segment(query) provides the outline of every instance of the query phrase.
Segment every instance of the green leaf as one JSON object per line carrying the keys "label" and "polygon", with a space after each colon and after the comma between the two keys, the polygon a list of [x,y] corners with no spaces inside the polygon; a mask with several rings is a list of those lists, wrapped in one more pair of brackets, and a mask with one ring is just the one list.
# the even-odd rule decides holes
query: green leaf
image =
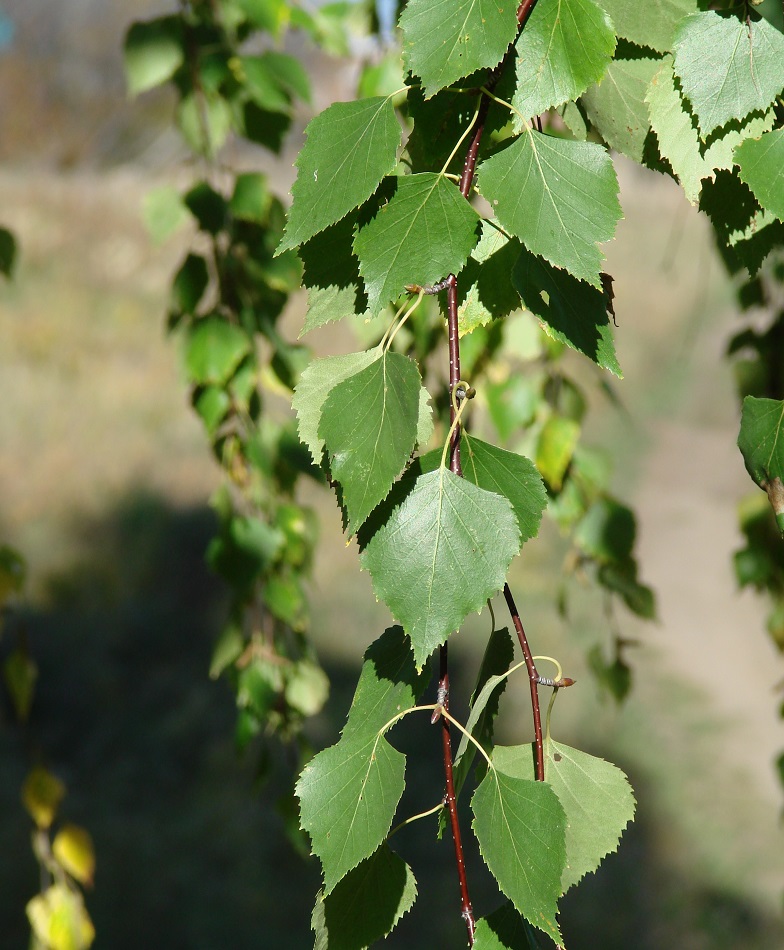
{"label": "green leaf", "polygon": [[705,144],[700,140],[697,123],[688,103],[682,96],[673,69],[672,57],[666,57],[650,84],[646,98],[649,105],[652,126],[657,136],[661,153],[670,163],[690,203],[695,204],[699,197],[704,179],[714,177],[717,169],[731,169],[734,161],[733,148],[746,138],[759,135],[772,126],[775,118],[773,110],[762,116],[755,114],[748,116],[741,122],[734,121],[711,135],[709,143]]}
{"label": "green leaf", "polygon": [[595,871],[605,856],[616,850],[622,833],[634,816],[635,801],[632,789],[625,774],[614,765],[604,760],[550,740],[546,742],[545,777],[557,794],[566,814],[566,866],[561,884],[564,892],[579,881],[585,874]]}
{"label": "green leaf", "polygon": [[492,744],[494,721],[497,715],[501,695],[509,678],[505,674],[515,657],[511,636],[506,628],[493,631],[487,645],[470,703],[470,713],[455,756],[453,765],[455,793],[459,795],[476,754],[476,746],[468,741],[467,733],[473,736],[482,747],[489,751]]}
{"label": "green leaf", "polygon": [[275,153],[280,154],[285,136],[291,126],[291,115],[287,113],[270,111],[263,108],[254,100],[248,98],[232,116],[237,132],[252,142],[259,144]]}
{"label": "green leaf", "polygon": [[450,274],[461,270],[477,240],[479,216],[451,181],[435,173],[422,173],[398,178],[395,194],[387,204],[383,205],[372,220],[358,230],[354,243],[354,249],[360,261],[360,272],[365,280],[370,312],[375,315],[390,300],[396,300],[408,284],[430,285]]}
{"label": "green leaf", "polygon": [[589,651],[588,656],[589,665],[599,684],[607,690],[617,703],[621,703],[629,693],[632,683],[632,674],[629,666],[620,655],[616,654],[611,661],[607,661],[600,646],[596,646]]}
{"label": "green leaf", "polygon": [[603,563],[622,562],[631,556],[636,535],[636,522],[634,514],[630,509],[607,496],[598,499],[591,507],[576,529],[574,541],[587,555]]}
{"label": "green leaf", "polygon": [[525,307],[538,318],[545,332],[551,337],[569,345],[618,377],[623,377],[617,360],[607,307],[606,293],[558,269],[523,249],[514,267],[512,281],[520,296]]}
{"label": "green leaf", "polygon": [[209,675],[211,679],[216,679],[241,656],[247,644],[242,628],[237,623],[229,622],[221,631],[214,645],[209,668]]}
{"label": "green leaf", "polygon": [[637,615],[645,619],[652,620],[656,618],[656,606],[654,593],[651,588],[639,582],[637,577],[638,569],[637,565],[633,558],[629,557],[620,561],[602,564],[598,573],[597,581],[608,590],[619,595],[630,610]]}
{"label": "green leaf", "polygon": [[266,175],[254,172],[248,172],[237,175],[234,188],[229,204],[229,210],[232,216],[236,219],[264,225],[267,221],[271,197]]}
{"label": "green leaf", "polygon": [[229,380],[241,362],[252,351],[251,342],[246,332],[239,327],[218,316],[212,316],[198,321],[189,331],[185,347],[185,365],[190,381],[197,383],[211,383],[222,384]]}
{"label": "green leaf", "polygon": [[647,156],[650,139],[650,124],[645,96],[649,84],[660,63],[659,58],[642,55],[642,51],[624,44],[624,56],[616,56],[599,84],[592,87],[582,96],[581,102],[591,123],[610,147],[641,164]]}
{"label": "green leaf", "polygon": [[206,261],[202,256],[189,253],[178,270],[172,282],[171,297],[172,308],[178,317],[184,314],[195,314],[209,284],[209,274]]}
{"label": "green leaf", "polygon": [[749,25],[733,11],[707,11],[689,16],[679,23],[674,44],[674,70],[695,112],[703,140],[715,129],[733,119],[742,120],[751,112],[757,110],[766,111],[783,87],[784,36],[769,23],[753,12],[749,14]]}
{"label": "green leaf", "polygon": [[458,286],[458,329],[461,337],[494,319],[502,318],[519,308],[519,299],[510,279],[512,268],[522,248],[517,240],[512,239],[488,219],[483,219],[481,223],[481,236],[462,273]]}
{"label": "green leaf", "polygon": [[347,531],[352,535],[376,506],[388,494],[392,484],[402,472],[416,444],[421,382],[417,364],[406,356],[385,351],[381,357],[359,372],[345,379],[332,389],[323,405],[318,434],[324,441],[329,454],[332,475],[341,485],[343,502],[347,511]]}
{"label": "green leaf", "polygon": [[34,696],[35,685],[38,675],[38,669],[37,665],[26,649],[18,645],[5,659],[3,665],[3,677],[18,720],[25,723],[28,719]]}
{"label": "green leaf", "polygon": [[321,667],[312,661],[303,660],[296,663],[287,679],[285,687],[285,698],[287,703],[303,716],[308,717],[316,715],[324,706],[329,695],[330,683],[329,679]]}
{"label": "green leaf", "polygon": [[738,442],[748,472],[755,483],[765,490],[773,508],[780,529],[784,535],[784,426],[784,401],[746,396],[743,402],[740,432]]}
{"label": "green leaf", "polygon": [[231,407],[231,398],[222,386],[208,385],[196,394],[192,405],[202,420],[209,435],[213,437]]}
{"label": "green leaf", "polygon": [[284,0],[235,0],[237,5],[253,24],[263,30],[267,31],[277,38],[285,27],[288,21],[290,13]]}
{"label": "green leaf", "polygon": [[381,356],[379,347],[371,350],[313,360],[304,371],[296,387],[291,405],[297,414],[300,439],[308,448],[317,465],[321,463],[324,443],[318,433],[323,405],[332,389],[341,382],[365,368]]}
{"label": "green leaf", "polygon": [[375,595],[386,602],[411,639],[417,666],[421,667],[436,647],[443,643],[471,611],[477,611],[503,586],[508,566],[520,547],[519,532],[512,507],[507,499],[483,490],[445,469],[420,475],[413,488],[370,538],[361,557],[362,567],[371,573]]}
{"label": "green leaf", "polygon": [[344,735],[337,744],[317,754],[305,767],[296,785],[296,792],[300,800],[301,826],[311,836],[314,853],[320,858],[324,873],[324,893],[328,896],[343,877],[365,859],[372,855],[387,836],[399,801],[404,789],[405,756],[394,749],[382,736]]}
{"label": "green leaf", "polygon": [[161,244],[165,241],[189,220],[189,215],[179,190],[170,185],[163,185],[148,191],[143,200],[143,219],[148,232],[154,243]]}
{"label": "green leaf", "polygon": [[612,58],[616,42],[613,27],[605,12],[592,0],[538,0],[516,44],[517,55],[516,68],[518,85],[511,102],[524,117],[531,117],[578,97],[591,85],[600,80]]}
{"label": "green leaf", "polygon": [[178,127],[189,147],[195,152],[208,158],[215,155],[224,144],[232,128],[233,117],[230,104],[221,96],[209,92],[202,95],[192,93],[183,97],[177,108],[176,115]]}
{"label": "green leaf", "polygon": [[493,768],[489,768],[472,799],[473,827],[485,862],[502,890],[522,915],[536,927],[549,935],[560,948],[563,944],[556,919],[558,897],[561,893],[561,881],[566,859],[566,817],[557,796],[549,784],[524,777],[531,769],[531,746],[496,747],[492,756]]}
{"label": "green leaf", "polygon": [[235,71],[245,86],[248,96],[261,108],[268,111],[288,113],[292,104],[288,90],[280,84],[275,68],[267,60],[264,54],[259,56],[245,56],[237,57]]}
{"label": "green leaf", "polygon": [[262,58],[273,74],[280,87],[288,92],[291,97],[297,97],[307,104],[311,103],[311,91],[309,75],[298,58],[287,53],[269,50],[264,53]]}
{"label": "green leaf", "polygon": [[308,291],[308,309],[301,336],[313,329],[354,314],[362,315],[367,312],[368,304],[362,280],[359,273],[359,263],[352,250],[353,233],[356,225],[356,214],[349,213],[343,220],[319,233],[301,247],[298,252],[304,266],[303,283]]}
{"label": "green leaf", "polygon": [[410,0],[400,17],[399,25],[403,33],[403,59],[405,68],[421,78],[427,97],[480,69],[493,67],[497,65],[516,36],[518,28],[515,4],[504,0],[461,0],[445,5],[439,0]]}
{"label": "green leaf", "polygon": [[540,255],[551,263],[600,288],[600,272],[603,256],[596,245],[612,238],[621,211],[617,196],[618,185],[611,159],[604,148],[593,143],[568,141],[530,130],[481,165],[479,182],[482,193],[490,202],[503,227],[521,240],[532,253]]}
{"label": "green leaf", "polygon": [[580,426],[575,420],[556,415],[549,417],[539,434],[536,447],[536,465],[546,482],[553,490],[559,491],[577,445],[580,433]]}
{"label": "green leaf", "polygon": [[[545,780],[558,797],[566,817],[566,862],[561,883],[563,894],[584,876],[596,870],[605,856],[616,850],[623,831],[634,818],[635,801],[632,789],[625,774],[614,765],[602,759],[558,743],[547,737],[545,741]],[[533,780],[534,776],[533,745],[522,747],[528,754],[519,758],[524,768],[514,773]]]}
{"label": "green leaf", "polygon": [[528,923],[515,909],[513,904],[507,902],[487,917],[477,921],[474,944],[474,950],[539,950],[540,946],[532,929]]}
{"label": "green leaf", "polygon": [[183,201],[197,222],[200,230],[214,236],[226,226],[227,218],[227,203],[222,194],[217,191],[206,181],[199,181],[185,194]]}
{"label": "green leaf", "polygon": [[600,0],[602,6],[610,16],[618,35],[639,45],[648,47],[662,53],[667,52],[671,49],[677,24],[684,16],[697,12],[701,0],[648,0],[644,3],[630,2],[630,0]]}
{"label": "green leaf", "polygon": [[503,449],[480,440],[464,432],[461,442],[460,454],[464,476],[483,490],[505,496],[512,506],[520,532],[521,544],[534,537],[538,532],[543,512],[547,505],[547,494],[540,475],[532,461],[524,456]]}
{"label": "green leaf", "polygon": [[181,18],[177,16],[168,16],[144,22],[136,22],[131,25],[126,35],[124,43],[124,64],[128,89],[132,96],[153,88],[165,82],[172,77],[184,62],[184,41]]}
{"label": "green leaf", "polygon": [[306,129],[307,139],[297,158],[298,175],[291,191],[293,198],[285,233],[276,253],[296,247],[339,220],[370,197],[384,177],[393,171],[396,163],[396,152],[401,139],[401,128],[396,118],[391,98],[376,97],[352,102],[334,103],[311,121]]}
{"label": "green leaf", "polygon": [[402,628],[397,625],[387,629],[366,651],[363,664],[346,724],[343,730],[343,737],[355,740],[373,738],[396,714],[414,707],[429,683],[428,671],[417,672],[409,642]]}
{"label": "green leaf", "polygon": [[16,240],[11,232],[4,228],[0,227],[0,273],[10,279],[14,267],[17,250]]}
{"label": "green leaf", "polygon": [[416,881],[410,867],[385,844],[342,879],[329,896],[325,898],[319,893],[310,923],[316,935],[315,950],[363,950],[389,934],[401,918],[413,905],[417,896]]}
{"label": "green leaf", "polygon": [[751,138],[736,148],[734,158],[740,169],[740,177],[749,186],[762,206],[784,222],[784,128],[769,131],[757,139]]}

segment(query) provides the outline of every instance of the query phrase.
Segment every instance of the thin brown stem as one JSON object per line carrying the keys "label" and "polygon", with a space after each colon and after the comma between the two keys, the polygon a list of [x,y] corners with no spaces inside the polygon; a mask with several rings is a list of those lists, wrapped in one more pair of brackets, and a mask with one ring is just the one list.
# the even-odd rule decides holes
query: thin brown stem
{"label": "thin brown stem", "polygon": [[[466,925],[469,947],[474,945],[475,920],[469,894],[460,827],[454,786],[450,726],[448,719],[442,715],[442,737],[443,757],[446,785],[445,804],[448,810],[454,845],[463,919]],[[451,423],[454,424],[457,413],[456,386],[461,379],[458,316],[458,292],[457,277],[451,273],[446,279],[449,364],[449,389],[451,400]],[[472,190],[479,150],[491,101],[489,96],[483,94],[469,147],[466,154],[459,185],[462,196],[468,198]],[[512,615],[521,640],[531,683],[537,746],[536,776],[538,780],[544,781],[542,730],[537,688],[536,671],[516,607]],[[449,695],[448,646],[444,643],[440,650],[440,668],[438,692],[438,702],[448,711]],[[450,448],[450,471],[462,477],[460,457],[461,430],[459,424],[454,431]],[[520,28],[524,26],[536,0],[521,0],[517,15]],[[501,75],[499,68],[493,74],[487,88],[492,91]],[[511,594],[507,585],[504,591],[512,605]]]}
{"label": "thin brown stem", "polygon": [[[459,823],[453,773],[453,763],[451,743],[450,724],[446,716],[441,716],[443,757],[446,783],[446,790],[444,802],[448,810],[455,851],[455,856],[461,900],[461,914],[466,926],[469,947],[474,945],[475,918],[469,894],[460,827]],[[444,644],[440,649],[440,674],[438,692],[438,701],[448,713],[449,706],[448,645]]]}
{"label": "thin brown stem", "polygon": [[534,661],[517,607],[508,584],[504,585],[504,595],[522,650],[529,678],[535,738],[535,768],[537,781],[544,781],[544,766],[543,739],[540,706],[538,691],[539,678]]}

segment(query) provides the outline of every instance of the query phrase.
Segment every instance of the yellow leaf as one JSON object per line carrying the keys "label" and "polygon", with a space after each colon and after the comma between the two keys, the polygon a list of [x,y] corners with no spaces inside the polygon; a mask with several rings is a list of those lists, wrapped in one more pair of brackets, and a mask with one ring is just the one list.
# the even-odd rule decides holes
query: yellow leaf
{"label": "yellow leaf", "polygon": [[55,884],[28,902],[26,912],[35,936],[48,950],[88,950],[95,937],[94,927],[84,905],[80,894],[71,890],[64,884]]}
{"label": "yellow leaf", "polygon": [[56,835],[53,842],[52,849],[54,856],[66,872],[82,884],[88,885],[92,884],[95,871],[95,856],[93,844],[90,834],[84,829],[72,824],[66,824]]}
{"label": "yellow leaf", "polygon": [[41,767],[36,767],[28,774],[22,789],[22,802],[38,827],[45,830],[51,826],[60,803],[66,792],[64,784],[57,778],[45,769]]}

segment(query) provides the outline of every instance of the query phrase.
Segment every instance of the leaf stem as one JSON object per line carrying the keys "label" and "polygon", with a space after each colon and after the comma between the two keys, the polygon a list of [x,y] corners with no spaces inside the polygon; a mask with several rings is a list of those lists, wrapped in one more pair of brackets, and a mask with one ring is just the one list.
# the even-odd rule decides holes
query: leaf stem
{"label": "leaf stem", "polygon": [[389,350],[396,335],[408,319],[416,310],[419,306],[423,298],[425,291],[421,289],[416,300],[406,312],[403,316],[400,321],[391,333],[388,338],[385,345],[385,351]]}
{"label": "leaf stem", "polygon": [[393,837],[396,833],[406,826],[418,820],[423,819],[442,810],[444,807],[444,803],[442,799],[437,805],[430,809],[420,813],[413,815],[402,821],[391,830],[387,836],[387,841]]}
{"label": "leaf stem", "polygon": [[444,176],[450,164],[457,153],[460,147],[471,131],[478,119],[481,107],[481,98],[474,112],[473,117],[461,136],[441,169],[440,176]]}
{"label": "leaf stem", "polygon": [[514,625],[518,636],[528,673],[534,726],[535,764],[537,781],[544,781],[544,766],[543,743],[540,704],[538,692],[538,675],[535,664],[517,608],[508,584],[504,585],[504,596]]}

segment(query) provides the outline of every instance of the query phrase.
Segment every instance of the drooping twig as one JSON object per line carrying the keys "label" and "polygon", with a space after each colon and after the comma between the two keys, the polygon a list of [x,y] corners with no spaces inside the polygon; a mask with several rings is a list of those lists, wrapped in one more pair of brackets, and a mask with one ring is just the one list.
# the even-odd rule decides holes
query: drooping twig
{"label": "drooping twig", "polygon": [[[448,811],[455,850],[455,856],[461,900],[461,914],[466,926],[469,947],[474,945],[475,918],[469,894],[456,797],[453,774],[453,761],[451,743],[450,723],[445,716],[441,716],[442,727],[442,742],[446,789],[444,801]],[[445,643],[440,650],[440,670],[438,694],[440,703],[448,712],[449,700],[448,647]]]}
{"label": "drooping twig", "polygon": [[[442,716],[442,745],[446,786],[445,803],[448,810],[454,843],[463,917],[466,925],[469,946],[473,948],[475,924],[472,906],[469,895],[454,785],[450,729],[448,719]],[[452,273],[438,285],[447,289],[447,311],[449,366],[449,390],[451,398],[450,422],[454,424],[457,413],[456,388],[461,379],[458,316],[458,289],[456,276]],[[463,197],[468,198],[472,189],[478,155],[491,99],[483,93],[469,146],[464,161],[459,187]],[[438,694],[440,702],[448,709],[449,693],[448,653],[447,643],[440,647],[440,664]],[[535,725],[538,729],[537,779],[544,780],[541,722],[535,681],[532,681],[532,698]],[[459,425],[454,427],[450,452],[450,471],[461,477],[460,447],[461,433]],[[520,29],[524,26],[537,0],[522,0],[517,13]],[[492,91],[500,76],[500,68],[495,70],[488,87]],[[523,632],[521,641],[526,643],[524,651],[527,666],[531,655]],[[517,620],[521,632],[522,626],[518,615]]]}
{"label": "drooping twig", "polygon": [[508,584],[504,585],[504,596],[518,637],[525,661],[529,679],[534,727],[535,763],[536,779],[544,782],[544,770],[543,739],[538,688],[540,680],[521,620],[515,602]]}

